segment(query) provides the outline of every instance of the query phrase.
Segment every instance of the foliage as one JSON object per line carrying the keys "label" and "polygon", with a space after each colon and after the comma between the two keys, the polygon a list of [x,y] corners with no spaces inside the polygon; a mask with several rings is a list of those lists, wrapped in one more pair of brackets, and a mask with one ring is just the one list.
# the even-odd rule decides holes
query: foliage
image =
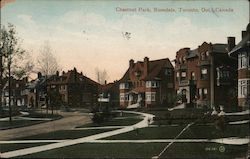
{"label": "foliage", "polygon": [[9,23],[7,29],[4,25],[2,26],[1,27],[0,48],[0,52],[2,59],[2,65],[3,77],[8,77],[8,69],[6,68],[10,67],[11,71],[11,76],[15,77],[16,79],[20,79],[27,76],[32,72],[34,65],[32,61],[31,57],[28,52],[21,48],[20,44],[20,40],[17,36],[17,32],[16,31],[15,26]]}
{"label": "foliage", "polygon": [[47,41],[46,40],[42,46],[41,46],[40,50],[40,54],[38,55],[37,62],[37,66],[36,68],[37,72],[41,72],[44,75],[52,75],[56,73],[56,72],[60,70],[60,66],[59,66],[57,58],[53,55],[53,51],[51,47],[49,42]]}

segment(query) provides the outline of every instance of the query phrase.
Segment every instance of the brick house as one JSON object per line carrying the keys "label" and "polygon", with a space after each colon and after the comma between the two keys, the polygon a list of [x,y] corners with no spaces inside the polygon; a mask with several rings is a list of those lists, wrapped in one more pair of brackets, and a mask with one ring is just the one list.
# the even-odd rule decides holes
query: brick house
{"label": "brick house", "polygon": [[[59,98],[57,97],[60,96],[60,100],[70,107],[91,107],[97,105],[99,83],[96,82],[85,76],[81,73],[77,72],[76,68],[72,69],[74,70],[69,70],[67,73],[63,72],[62,75],[59,75],[59,72],[48,80],[47,84],[47,88],[48,94],[49,92],[51,96],[55,96],[55,98]],[[53,102],[53,100],[50,101]]]}
{"label": "brick house", "polygon": [[129,107],[133,105],[136,107],[141,107],[146,106],[144,107],[159,106],[168,106],[172,105],[173,101],[172,101],[174,93],[173,66],[168,58],[159,60],[149,61],[149,57],[145,57],[143,61],[139,61],[135,63],[132,58],[129,62],[129,68],[119,82],[120,102],[120,106],[123,108]]}
{"label": "brick house", "polygon": [[227,53],[228,44],[213,44],[204,42],[202,45],[195,49],[185,48],[181,49],[176,53],[175,66],[175,89],[181,97],[181,103],[184,103],[193,105],[193,104],[199,107],[211,107],[220,105],[227,106],[231,106],[234,100],[232,95],[235,93],[234,88],[236,85],[236,61],[230,58]]}
{"label": "brick house", "polygon": [[[250,35],[250,22],[247,27],[246,31],[242,31],[242,39],[235,47],[235,40],[232,40],[231,44],[231,48],[228,50],[230,56],[236,59],[238,59],[238,105],[243,108],[249,108],[250,102],[250,39],[249,41]],[[231,37],[231,38],[235,39],[232,37]]]}

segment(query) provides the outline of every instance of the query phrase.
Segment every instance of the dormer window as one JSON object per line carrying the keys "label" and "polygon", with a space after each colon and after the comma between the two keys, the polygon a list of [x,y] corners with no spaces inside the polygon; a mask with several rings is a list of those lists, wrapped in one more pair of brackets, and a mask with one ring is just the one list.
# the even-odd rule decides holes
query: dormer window
{"label": "dormer window", "polygon": [[135,75],[138,79],[141,75],[143,73],[139,70],[138,70],[134,72]]}
{"label": "dormer window", "polygon": [[206,51],[206,56],[209,56],[209,51]]}
{"label": "dormer window", "polygon": [[206,55],[203,51],[201,54],[201,60],[205,60],[206,56]]}

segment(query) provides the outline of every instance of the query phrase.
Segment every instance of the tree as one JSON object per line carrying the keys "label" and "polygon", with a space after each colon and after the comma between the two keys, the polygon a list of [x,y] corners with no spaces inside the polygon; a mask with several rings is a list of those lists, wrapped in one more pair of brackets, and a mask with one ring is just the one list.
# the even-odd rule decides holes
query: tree
{"label": "tree", "polygon": [[[52,75],[57,73],[57,70],[58,72],[60,68],[58,62],[57,58],[53,55],[53,51],[51,47],[49,42],[47,41],[45,41],[43,45],[42,45],[40,49],[40,53],[37,58],[37,71],[43,73],[41,74],[45,75],[46,84],[45,87],[47,91],[47,80],[48,76],[48,75]],[[47,114],[48,112],[48,102],[50,94],[47,92],[46,95],[46,102]],[[53,113],[53,103],[51,103],[52,105],[52,115]],[[52,99],[51,99],[49,100],[54,100]]]}
{"label": "tree", "polygon": [[12,89],[11,86],[11,77],[18,79],[20,79],[26,76],[31,72],[33,68],[33,65],[32,60],[24,57],[28,57],[28,53],[20,47],[20,40],[17,36],[17,33],[15,28],[14,25],[13,25],[9,23],[7,29],[5,26],[1,26],[0,50],[0,57],[1,63],[0,61],[0,66],[1,74],[0,72],[1,84],[1,92],[0,92],[2,95],[3,82],[2,78],[8,78],[9,98],[9,118],[10,122],[12,120],[11,115],[11,105],[10,105]]}
{"label": "tree", "polygon": [[101,84],[105,84],[106,80],[108,79],[108,75],[106,70],[105,69],[103,70],[98,69],[100,68],[95,68],[95,70],[97,82]]}
{"label": "tree", "polygon": [[56,73],[56,72],[60,70],[60,66],[59,66],[57,58],[53,55],[53,51],[51,47],[49,42],[47,41],[45,41],[43,45],[42,45],[40,49],[40,53],[37,58],[37,68],[36,68],[38,72],[40,72],[44,75],[52,75]]}

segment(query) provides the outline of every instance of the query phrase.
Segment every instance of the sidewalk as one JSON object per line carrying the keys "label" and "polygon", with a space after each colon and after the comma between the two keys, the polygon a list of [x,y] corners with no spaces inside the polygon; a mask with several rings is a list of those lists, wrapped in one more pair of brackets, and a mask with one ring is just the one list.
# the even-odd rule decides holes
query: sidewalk
{"label": "sidewalk", "polygon": [[[1,157],[8,158],[21,156],[39,152],[41,152],[49,150],[73,145],[100,139],[123,133],[130,132],[128,131],[133,131],[134,129],[146,127],[151,123],[153,122],[152,120],[154,116],[154,115],[138,112],[134,112],[132,113],[138,114],[144,116],[144,119],[138,123],[131,126],[127,126],[123,128],[116,130],[111,131],[85,137],[77,139],[66,141],[58,143],[51,144],[40,146],[24,149],[12,151],[4,153],[1,154]],[[125,112],[132,112],[130,111],[122,111]]]}

